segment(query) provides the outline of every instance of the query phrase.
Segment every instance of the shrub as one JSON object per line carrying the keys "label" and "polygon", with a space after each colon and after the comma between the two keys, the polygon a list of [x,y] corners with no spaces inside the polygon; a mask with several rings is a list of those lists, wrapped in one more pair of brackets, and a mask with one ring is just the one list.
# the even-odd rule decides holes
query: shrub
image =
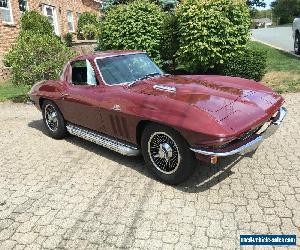
{"label": "shrub", "polygon": [[[97,14],[89,12],[85,12],[81,14],[78,21],[78,37],[80,38],[82,37],[86,39],[84,36],[84,34],[88,33],[93,36],[89,36],[89,39],[95,39],[97,36],[97,32],[94,32],[97,31],[98,31],[99,27],[99,22],[100,24],[99,18],[97,15]],[[90,32],[92,28],[95,31],[93,32],[91,32]],[[85,31],[85,29],[87,29],[90,31]],[[90,27],[94,26],[93,27],[93,28]]]}
{"label": "shrub", "polygon": [[164,15],[160,7],[155,4],[145,0],[140,0],[124,5],[122,4],[115,7],[108,11],[103,22],[100,24],[100,34],[98,43],[99,49],[104,50],[116,49],[125,50],[144,50],[148,52],[157,63],[161,63],[160,56],[160,47],[162,39],[162,33],[163,17]]}
{"label": "shrub", "polygon": [[178,49],[178,40],[177,19],[175,15],[171,12],[171,13],[166,14],[164,20],[162,30],[162,41],[160,51],[161,56],[165,63],[165,68],[166,66],[169,70],[174,71],[176,67],[175,60],[175,55]]}
{"label": "shrub", "polygon": [[254,48],[246,48],[240,52],[236,56],[229,58],[225,62],[221,69],[221,73],[225,75],[233,76],[237,76],[258,81],[262,79],[266,72],[267,64],[267,55],[266,51],[261,50]]}
{"label": "shrub", "polygon": [[244,0],[185,0],[178,6],[177,11],[179,34],[179,49],[177,53],[177,59],[182,68],[188,71],[196,73],[200,71],[205,72],[224,62],[228,58],[232,57],[244,47],[249,38],[250,17],[248,8]]}
{"label": "shrub", "polygon": [[12,69],[12,79],[14,84],[23,84],[32,85],[37,82],[44,79],[56,79],[63,66],[70,58],[74,56],[74,53],[68,48],[54,35],[43,35],[28,31],[22,31],[22,34],[18,38],[15,45],[11,49],[6,57]]}
{"label": "shrub", "polygon": [[88,40],[92,40],[96,38],[99,34],[99,27],[96,26],[92,24],[88,24],[83,26],[83,30],[82,34],[84,39]]}
{"label": "shrub", "polygon": [[64,40],[67,47],[72,47],[73,43],[73,37],[72,33],[68,32],[70,33],[66,33],[64,36]]}
{"label": "shrub", "polygon": [[21,22],[21,31],[31,31],[42,35],[46,35],[46,34],[50,35],[54,33],[53,27],[50,23],[47,17],[46,17],[35,11],[27,11],[22,15]]}

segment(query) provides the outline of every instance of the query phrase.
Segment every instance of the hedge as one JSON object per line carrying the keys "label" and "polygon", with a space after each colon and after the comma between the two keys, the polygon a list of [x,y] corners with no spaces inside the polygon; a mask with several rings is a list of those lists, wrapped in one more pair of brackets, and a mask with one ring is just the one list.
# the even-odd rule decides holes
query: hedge
{"label": "hedge", "polygon": [[159,6],[146,0],[139,0],[125,5],[121,4],[109,10],[100,26],[100,34],[98,44],[100,50],[110,50],[114,49],[125,50],[146,50],[157,63],[161,63],[160,50],[162,39],[162,30],[164,14]]}
{"label": "hedge", "polygon": [[179,48],[176,55],[178,63],[183,69],[192,72],[205,72],[212,69],[218,65],[223,64],[225,60],[234,56],[239,51],[244,48],[249,38],[249,31],[250,23],[249,10],[244,0],[184,0],[178,7],[176,13],[178,20]]}
{"label": "hedge", "polygon": [[266,51],[261,50],[252,48],[246,48],[236,55],[236,56],[229,58],[225,62],[221,69],[221,74],[232,76],[237,76],[258,81],[262,79],[266,72],[267,64],[267,55]]}
{"label": "hedge", "polygon": [[89,12],[84,12],[79,16],[78,25],[78,33],[77,35],[79,39],[85,39],[92,40],[97,38],[98,34],[100,20],[97,14]]}
{"label": "hedge", "polygon": [[50,23],[47,17],[46,17],[35,11],[27,11],[22,15],[21,22],[21,31],[31,31],[35,33],[38,33],[42,35],[50,35],[54,33],[53,27]]}
{"label": "hedge", "polygon": [[19,84],[32,85],[41,80],[57,79],[63,66],[68,60],[74,56],[74,52],[68,48],[54,35],[43,35],[35,33],[31,31],[23,31],[22,34],[18,38],[16,44],[12,48],[6,57],[8,58],[12,71],[12,80],[14,84]]}

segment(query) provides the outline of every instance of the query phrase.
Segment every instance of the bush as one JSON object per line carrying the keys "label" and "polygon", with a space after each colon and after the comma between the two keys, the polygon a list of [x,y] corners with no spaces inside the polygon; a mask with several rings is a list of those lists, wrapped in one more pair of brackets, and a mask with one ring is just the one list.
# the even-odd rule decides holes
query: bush
{"label": "bush", "polygon": [[37,33],[43,35],[50,35],[54,33],[53,27],[50,23],[47,17],[44,16],[35,11],[27,11],[22,15],[21,22],[21,31],[31,31],[37,34]]}
{"label": "bush", "polygon": [[[81,14],[78,21],[78,37],[88,39],[83,35],[89,33],[89,36],[88,36],[90,40],[96,39],[97,35],[99,28],[99,22],[100,24],[99,18],[97,15],[97,14],[89,12],[85,12]],[[88,31],[85,30],[88,29]],[[90,31],[93,30],[93,32]]]}
{"label": "bush", "polygon": [[128,50],[144,50],[148,52],[157,63],[161,63],[160,54],[160,48],[162,40],[162,33],[163,17],[164,15],[160,7],[153,3],[143,0],[139,0],[125,5],[119,5],[108,11],[103,22],[101,24],[100,34],[98,44],[100,50],[109,50],[113,49]]}
{"label": "bush", "polygon": [[261,50],[254,48],[246,48],[237,55],[226,60],[223,66],[222,65],[221,73],[225,75],[233,76],[237,76],[258,81],[262,79],[266,72],[267,64],[267,55],[266,51]]}
{"label": "bush", "polygon": [[62,67],[70,58],[74,56],[74,53],[68,48],[54,35],[43,35],[29,31],[22,31],[15,44],[6,56],[6,59],[9,63],[12,69],[13,83],[31,85],[41,80],[56,79],[61,71]]}
{"label": "bush", "polygon": [[165,16],[162,29],[162,42],[160,50],[160,54],[166,65],[165,65],[169,70],[174,71],[176,67],[175,60],[175,55],[178,49],[178,39],[177,20],[176,16],[172,13],[169,13],[165,15]]}
{"label": "bush", "polygon": [[72,47],[73,43],[73,37],[72,33],[68,32],[70,33],[66,33],[64,36],[64,40],[67,47]]}
{"label": "bush", "polygon": [[89,40],[94,40],[97,36],[98,38],[99,32],[99,27],[94,26],[96,25],[90,24],[88,24],[83,26],[83,30],[82,34],[84,39]]}
{"label": "bush", "polygon": [[249,33],[250,21],[249,10],[244,0],[186,0],[179,5],[176,12],[178,18],[179,38],[179,49],[177,53],[177,59],[182,68],[193,73],[200,72],[205,72],[212,69],[218,65],[223,64],[226,59],[233,57],[239,51],[244,48],[249,38]]}

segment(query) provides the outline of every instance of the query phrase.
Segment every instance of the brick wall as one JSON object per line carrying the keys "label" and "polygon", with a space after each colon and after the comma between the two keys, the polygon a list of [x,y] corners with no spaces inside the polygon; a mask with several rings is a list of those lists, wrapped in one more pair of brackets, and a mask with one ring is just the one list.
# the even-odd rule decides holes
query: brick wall
{"label": "brick wall", "polygon": [[97,41],[95,40],[86,40],[82,41],[78,41],[74,43],[72,49],[77,52],[77,54],[81,55],[86,54],[88,54],[94,52],[94,51],[97,46]]}
{"label": "brick wall", "polygon": [[[57,17],[59,26],[59,32],[61,36],[68,32],[67,11],[72,11],[74,20],[75,32],[77,31],[77,24],[78,20],[77,13],[92,12],[100,14],[99,9],[99,5],[96,1],[90,0],[28,0],[28,4],[29,10],[36,10],[43,14],[43,5],[48,5],[52,6],[56,8]],[[3,23],[0,16],[0,68],[3,67],[3,61],[2,61],[4,54],[6,54],[11,46],[14,42],[19,32],[20,28],[20,24],[21,12],[19,11],[18,0],[10,0],[13,16],[13,24],[7,24]]]}
{"label": "brick wall", "polygon": [[0,84],[5,82],[6,81],[10,78],[10,68],[3,67],[1,68],[0,69]]}

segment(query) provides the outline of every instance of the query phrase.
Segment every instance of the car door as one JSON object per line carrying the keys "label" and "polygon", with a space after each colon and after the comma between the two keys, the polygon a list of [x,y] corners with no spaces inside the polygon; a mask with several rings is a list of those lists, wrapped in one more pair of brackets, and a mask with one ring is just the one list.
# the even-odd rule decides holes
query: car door
{"label": "car door", "polygon": [[72,62],[69,67],[66,71],[67,76],[66,81],[67,81],[67,85],[62,95],[63,100],[62,111],[65,118],[68,122],[84,127],[95,130],[103,130],[103,119],[98,109],[97,104],[95,100],[95,96],[101,97],[103,90],[98,84],[96,78],[95,73],[89,61],[86,59]]}

